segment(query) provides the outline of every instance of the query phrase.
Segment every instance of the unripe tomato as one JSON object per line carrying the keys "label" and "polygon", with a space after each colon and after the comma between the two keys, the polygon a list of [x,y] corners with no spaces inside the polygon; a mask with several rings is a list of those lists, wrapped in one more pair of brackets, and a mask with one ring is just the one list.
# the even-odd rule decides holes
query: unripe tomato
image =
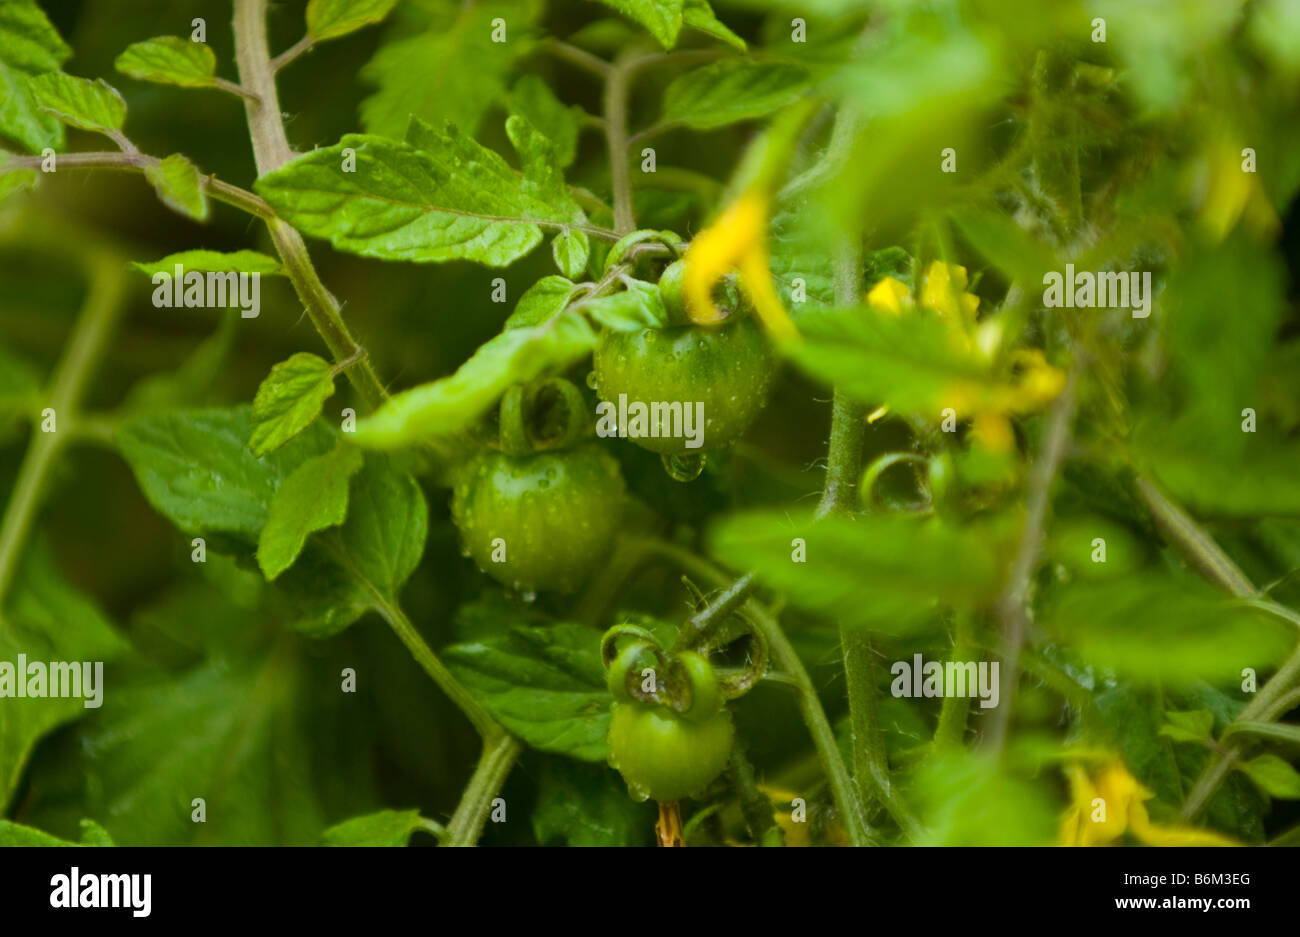
{"label": "unripe tomato", "polygon": [[685,437],[665,435],[629,436],[636,444],[663,455],[689,454],[723,447],[740,438],[765,405],[774,374],[774,357],[758,325],[748,317],[720,327],[680,326],[629,332],[605,331],[593,356],[597,390],[602,400],[618,405],[620,395],[625,395],[628,405],[681,402],[683,409],[703,403],[703,433],[700,448],[687,448]]}
{"label": "unripe tomato", "polygon": [[451,508],[467,554],[473,556],[480,568],[505,585],[527,592],[545,588],[568,593],[580,586],[608,557],[620,520],[625,488],[617,460],[595,442],[572,448],[539,452],[516,458],[494,450],[486,450],[470,460],[457,475]]}
{"label": "unripe tomato", "polygon": [[704,721],[694,722],[661,705],[623,702],[615,705],[612,712],[608,738],[610,762],[623,776],[633,797],[639,800],[654,799],[662,804],[701,794],[727,767],[735,737],[730,713],[722,708]]}

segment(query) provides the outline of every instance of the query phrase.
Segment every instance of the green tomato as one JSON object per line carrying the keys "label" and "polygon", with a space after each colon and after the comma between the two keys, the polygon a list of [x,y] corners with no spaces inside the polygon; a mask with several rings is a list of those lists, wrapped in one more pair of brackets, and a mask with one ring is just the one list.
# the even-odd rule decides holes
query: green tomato
{"label": "green tomato", "polygon": [[[665,455],[683,455],[721,448],[740,438],[765,405],[775,371],[774,356],[758,325],[749,317],[718,327],[680,326],[629,332],[605,331],[593,356],[597,390],[601,398],[617,407],[623,395],[631,417],[626,435],[643,448]],[[684,412],[689,407],[693,417],[702,403],[703,430],[698,447],[687,447],[688,439],[670,432],[685,429],[684,419],[678,427],[662,427],[656,437],[653,420],[649,415],[638,429],[632,407],[636,404],[681,403]]]}
{"label": "green tomato", "polygon": [[654,799],[662,804],[700,795],[727,766],[735,737],[730,714],[725,708],[700,722],[690,721],[664,706],[635,703],[614,704],[608,736],[611,763],[623,776],[633,797],[638,800]]}
{"label": "green tomato", "polygon": [[480,568],[505,585],[529,593],[542,588],[571,593],[608,559],[621,516],[625,487],[617,461],[595,442],[569,449],[539,452],[525,457],[512,457],[498,451],[486,451],[471,459],[456,477],[451,510],[467,555],[473,556]]}

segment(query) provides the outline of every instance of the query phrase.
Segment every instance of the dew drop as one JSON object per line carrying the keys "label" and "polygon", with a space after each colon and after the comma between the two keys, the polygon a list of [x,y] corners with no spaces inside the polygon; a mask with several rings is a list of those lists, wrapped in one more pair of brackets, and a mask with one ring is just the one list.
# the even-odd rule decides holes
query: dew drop
{"label": "dew drop", "polygon": [[519,592],[519,599],[526,604],[531,604],[537,599],[537,593],[533,590],[526,590]]}
{"label": "dew drop", "polygon": [[702,453],[677,453],[675,454],[662,454],[661,460],[665,470],[670,477],[676,481],[683,482],[689,482],[699,477],[703,470],[706,462],[706,455]]}
{"label": "dew drop", "polygon": [[587,373],[585,380],[586,385],[591,389],[595,390],[597,386],[597,380],[595,371],[593,370]]}

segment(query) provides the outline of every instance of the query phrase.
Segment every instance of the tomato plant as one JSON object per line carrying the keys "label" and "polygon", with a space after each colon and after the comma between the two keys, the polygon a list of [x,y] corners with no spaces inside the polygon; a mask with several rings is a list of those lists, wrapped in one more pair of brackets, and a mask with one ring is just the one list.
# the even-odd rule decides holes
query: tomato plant
{"label": "tomato plant", "polygon": [[1300,842],[1300,650],[1300,293],[1300,20],[1294,3],[867,0],[0,0],[0,844],[1139,845]]}

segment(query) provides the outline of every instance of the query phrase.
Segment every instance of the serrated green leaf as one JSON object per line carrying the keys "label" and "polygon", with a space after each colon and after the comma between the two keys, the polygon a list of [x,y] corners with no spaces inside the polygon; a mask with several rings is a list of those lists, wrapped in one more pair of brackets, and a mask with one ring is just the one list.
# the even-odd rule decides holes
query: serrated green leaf
{"label": "serrated green leaf", "polygon": [[542,325],[510,329],[487,342],[451,376],[394,395],[370,415],[359,421],[353,439],[357,445],[379,449],[390,449],[413,445],[423,437],[446,436],[461,431],[487,411],[510,385],[528,382],[548,371],[561,371],[588,354],[595,346],[597,336],[583,317],[566,309]]}
{"label": "serrated green leaf", "polygon": [[0,5],[0,133],[35,153],[49,146],[61,151],[65,140],[62,124],[40,109],[24,78],[57,70],[72,53],[34,0],[9,0]]}
{"label": "serrated green leaf", "polygon": [[731,46],[743,52],[747,50],[746,42],[719,20],[707,0],[685,0],[683,8],[683,23]]}
{"label": "serrated green leaf", "polygon": [[521,117],[543,134],[553,147],[557,165],[562,168],[569,166],[576,156],[579,131],[577,108],[565,106],[555,95],[544,81],[535,75],[526,75],[519,79],[510,90],[506,103],[508,115]]}
{"label": "serrated green leaf", "polygon": [[253,542],[269,516],[270,503],[283,478],[305,459],[331,449],[336,437],[319,423],[265,458],[256,457],[247,446],[253,429],[250,407],[226,409],[180,411],[142,416],[127,421],[118,428],[117,441],[146,498],[157,510],[186,532],[222,531],[237,534]]}
{"label": "serrated green leaf", "polygon": [[598,0],[605,5],[613,9],[646,28],[666,50],[674,47],[683,23],[683,0]]}
{"label": "serrated green leaf", "polygon": [[278,275],[284,272],[278,260],[260,252],[251,250],[240,250],[232,252],[222,252],[206,250],[192,250],[171,254],[152,263],[132,262],[130,267],[151,276],[159,272],[174,276],[175,267],[179,265],[186,271],[256,273],[266,275]]}
{"label": "serrated green leaf", "polygon": [[1269,796],[1280,799],[1300,799],[1300,773],[1286,761],[1276,755],[1266,753],[1253,758],[1237,766]]}
{"label": "serrated green leaf", "polygon": [[85,818],[81,822],[81,842],[74,842],[61,839],[37,829],[0,819],[0,846],[47,847],[89,846],[102,847],[110,847],[114,844],[107,831],[93,821]]}
{"label": "serrated green leaf", "polygon": [[353,847],[399,847],[407,845],[412,833],[422,826],[419,809],[402,811],[386,810],[346,820],[326,830],[322,835],[322,844],[328,846]]}
{"label": "serrated green leaf", "polygon": [[567,307],[576,290],[576,286],[572,281],[560,276],[552,275],[543,278],[532,285],[520,298],[511,314],[507,319],[503,327],[503,331],[540,325],[554,317]]}
{"label": "serrated green leaf", "polygon": [[126,103],[117,91],[101,79],[93,81],[59,72],[49,72],[26,79],[39,107],[67,124],[82,130],[103,133],[121,130],[126,116]]}
{"label": "serrated green leaf", "polygon": [[686,73],[674,80],[665,93],[662,121],[680,123],[695,128],[706,129],[762,117],[798,100],[811,83],[809,73],[803,66],[775,63],[760,63],[728,59]]}
{"label": "serrated green leaf", "polygon": [[202,221],[207,219],[209,212],[208,197],[197,168],[182,154],[173,154],[162,159],[158,165],[145,167],[145,175],[159,197],[167,206],[184,215]]}
{"label": "serrated green leaf", "polygon": [[1187,712],[1165,711],[1166,723],[1159,729],[1159,734],[1177,741],[1190,742],[1207,741],[1213,728],[1214,716],[1209,710],[1202,709]]}
{"label": "serrated green leaf", "polygon": [[[28,661],[107,662],[122,656],[128,646],[98,608],[61,575],[45,542],[38,540],[26,548],[0,619],[0,661],[7,662],[17,680],[18,654],[25,654]],[[37,741],[56,727],[96,711],[86,707],[87,698],[58,697],[14,698],[7,696],[0,700],[0,813],[5,810]]]}
{"label": "serrated green leaf", "polygon": [[[499,101],[515,59],[529,48],[524,33],[532,16],[526,3],[515,0],[490,0],[481,3],[455,5],[450,18],[434,17],[424,32],[385,43],[361,71],[362,81],[379,89],[361,103],[361,121],[366,132],[402,140],[413,117],[437,125],[448,120],[472,137],[488,109]],[[493,19],[504,19],[509,30],[507,42],[492,42]]]}
{"label": "serrated green leaf", "polygon": [[[815,522],[808,516],[779,510],[734,514],[713,529],[709,538],[710,551],[738,568],[753,569],[761,581],[785,594],[793,603],[843,625],[866,626],[891,634],[915,629],[943,605],[974,607],[990,601],[997,595],[1003,571],[1000,556],[1006,557],[1010,544],[1009,531],[978,527],[955,529],[933,520],[883,515],[852,519],[831,516]],[[796,538],[803,540],[803,562],[795,562]]]}
{"label": "serrated green leaf", "polygon": [[273,580],[296,560],[310,534],[343,523],[347,516],[349,481],[362,467],[362,453],[355,448],[341,444],[331,452],[305,460],[284,479],[271,502],[268,519],[259,536],[257,552],[258,565],[268,580]]}
{"label": "serrated green leaf", "polygon": [[648,803],[637,804],[628,795],[626,785],[616,772],[606,766],[585,764],[568,758],[547,758],[539,781],[537,801],[531,816],[533,832],[541,845],[561,844],[571,846],[627,846],[650,845],[655,809]]}
{"label": "serrated green leaf", "polygon": [[375,605],[377,596],[392,603],[422,558],[428,528],[428,509],[421,487],[410,474],[396,469],[385,455],[368,454],[361,471],[353,477],[349,491],[349,513],[341,528],[315,535],[295,565],[279,579],[279,584],[295,599],[302,613],[294,627],[315,637],[325,637],[342,631]]}
{"label": "serrated green leaf", "polygon": [[552,251],[554,262],[563,275],[571,279],[578,279],[586,268],[590,252],[590,244],[586,233],[579,230],[569,230],[557,234],[552,241]]}
{"label": "serrated green leaf", "polygon": [[[254,186],[282,217],[305,233],[330,240],[339,249],[369,257],[422,262],[468,259],[494,267],[506,266],[533,249],[543,238],[537,222],[558,221],[554,209],[534,197],[501,157],[451,127],[441,132],[425,127],[417,136],[417,147],[377,137],[348,135],[336,146],[313,151],[260,178]],[[342,172],[342,152],[346,147],[355,150],[356,172]]]}
{"label": "serrated green leaf", "polygon": [[396,0],[310,0],[306,13],[307,32],[317,42],[342,36],[366,26],[382,21],[394,7]]}
{"label": "serrated green leaf", "polygon": [[444,648],[443,660],[456,677],[502,725],[532,747],[586,761],[603,761],[607,755],[606,739],[611,699],[605,687],[604,671],[599,652],[600,634],[595,630],[572,624],[557,624],[547,628],[517,627],[508,634]]}
{"label": "serrated green leaf", "polygon": [[135,43],[127,47],[115,60],[115,68],[122,73],[139,80],[195,88],[215,85],[216,58],[208,44],[173,36],[161,36]]}
{"label": "serrated green leaf", "polygon": [[648,328],[661,328],[667,324],[668,316],[657,285],[639,280],[627,280],[625,290],[603,296],[579,301],[573,308],[582,311],[593,320],[615,331],[638,332]]}
{"label": "serrated green leaf", "polygon": [[314,354],[300,352],[273,366],[268,376],[259,387],[252,406],[253,431],[248,446],[256,456],[263,456],[279,447],[309,426],[320,414],[325,400],[335,391],[333,366]]}

